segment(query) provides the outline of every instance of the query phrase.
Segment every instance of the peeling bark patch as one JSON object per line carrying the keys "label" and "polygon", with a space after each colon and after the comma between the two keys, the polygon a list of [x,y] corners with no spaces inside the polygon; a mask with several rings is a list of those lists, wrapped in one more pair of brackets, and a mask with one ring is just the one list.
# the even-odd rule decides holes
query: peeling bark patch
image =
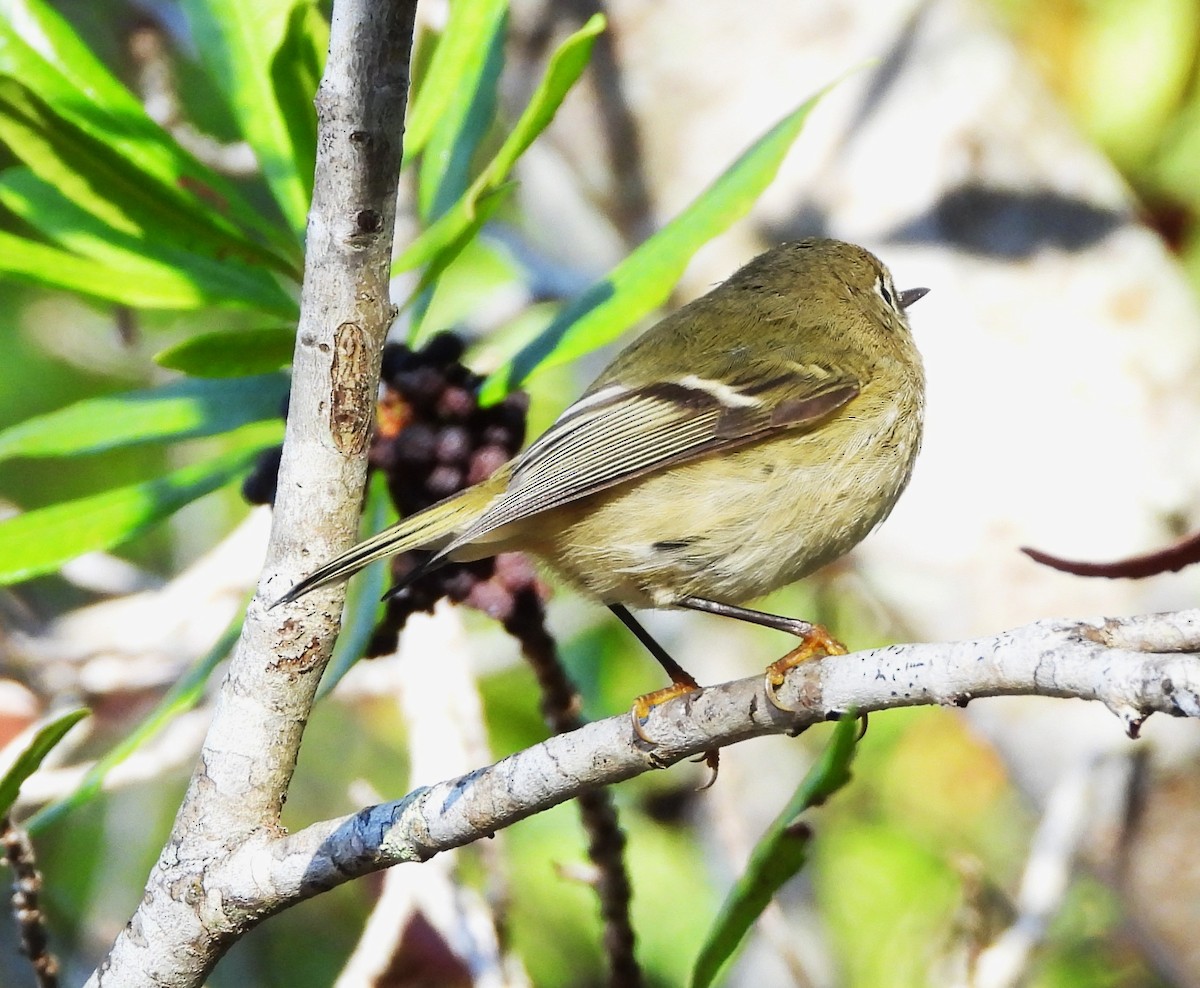
{"label": "peeling bark patch", "polygon": [[323,668],[323,660],[319,640],[313,636],[297,655],[281,655],[270,664],[270,668],[284,672],[302,675],[310,673],[315,670]]}
{"label": "peeling bark patch", "polygon": [[336,448],[345,455],[357,455],[365,449],[368,436],[372,405],[366,386],[371,377],[368,366],[368,347],[364,330],[356,322],[344,322],[337,328],[331,371],[332,380],[330,424],[332,437]]}

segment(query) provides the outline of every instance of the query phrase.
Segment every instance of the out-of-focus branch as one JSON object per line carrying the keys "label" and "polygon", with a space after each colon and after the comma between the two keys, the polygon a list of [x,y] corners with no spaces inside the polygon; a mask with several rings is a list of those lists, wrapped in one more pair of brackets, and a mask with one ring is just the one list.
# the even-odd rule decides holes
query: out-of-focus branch
{"label": "out-of-focus branch", "polygon": [[29,959],[39,988],[58,988],[59,962],[49,950],[45,917],[40,905],[40,896],[43,886],[42,877],[37,868],[33,850],[26,833],[13,825],[8,817],[0,817],[0,848],[4,859],[14,873],[12,904],[18,927],[22,951]]}
{"label": "out-of-focus branch", "polygon": [[[1018,913],[1013,923],[981,952],[976,963],[973,984],[977,988],[1012,988],[1024,980],[1034,953],[1044,940],[1051,922],[1061,908],[1091,821],[1096,815],[1096,791],[1101,759],[1089,758],[1059,779],[1034,836],[1016,900]],[[1127,770],[1124,774],[1126,781],[1132,773]]]}
{"label": "out-of-focus branch", "polygon": [[329,58],[317,95],[318,149],[286,439],[260,597],[250,606],[198,765],[170,835],[135,914],[90,982],[94,985],[198,985],[235,940],[275,910],[242,899],[228,887],[225,863],[251,846],[270,847],[281,832],[279,818],[316,690],[337,633],[343,590],[318,591],[297,604],[268,611],[264,602],[275,598],[318,558],[328,558],[354,539],[366,472],[366,451],[377,388],[380,350],[394,311],[389,295],[389,275],[416,0],[336,0],[332,13]]}
{"label": "out-of-focus branch", "polygon": [[165,34],[156,23],[147,20],[132,31],[128,40],[129,51],[137,70],[137,83],[147,114],[171,133],[177,142],[200,160],[223,174],[242,177],[256,175],[260,170],[254,151],[246,141],[224,143],[196,128],[185,116],[178,96]]}
{"label": "out-of-focus branch", "polygon": [[[477,988],[518,988],[529,983],[512,958],[505,957],[500,935],[506,918],[462,876],[464,858],[451,851],[415,874],[410,870],[389,871],[356,948],[339,975],[334,988],[358,988],[391,984],[397,971],[404,971],[411,983],[468,983]],[[468,770],[490,758],[482,702],[471,664],[472,642],[463,625],[464,610],[442,600],[431,615],[418,612],[407,618],[398,653],[371,661],[371,665],[398,658],[393,675],[385,676],[400,721],[407,725],[410,785],[418,785]],[[496,842],[485,842],[478,847],[487,857],[504,857]],[[482,864],[490,873],[501,861],[484,859]],[[382,798],[377,794],[359,797],[352,793],[356,803]],[[436,664],[418,660],[426,655],[438,655]]]}
{"label": "out-of-focus branch", "polygon": [[[592,883],[598,896],[604,927],[603,944],[609,967],[608,984],[614,988],[639,988],[644,982],[635,951],[635,935],[630,914],[632,892],[625,860],[626,837],[621,827],[615,802],[608,792],[596,789],[582,791],[577,798],[582,824],[588,836],[588,854],[595,867]],[[529,586],[516,595],[514,612],[505,623],[505,629],[521,643],[522,651],[534,672],[542,692],[542,713],[550,728],[558,735],[579,729],[583,724],[579,697],[559,657],[556,644],[546,627],[544,604],[533,587]]]}
{"label": "out-of-focus branch", "polygon": [[767,701],[761,678],[749,678],[702,690],[654,709],[646,729],[657,742],[653,747],[636,739],[627,716],[613,717],[555,737],[486,768],[411,793],[404,799],[367,808],[352,816],[316,824],[293,835],[237,850],[211,878],[247,907],[273,912],[356,877],[399,863],[423,861],[444,850],[466,844],[595,787],[614,783],[717,747],[763,735],[794,732],[853,709],[863,712],[926,704],[962,705],[976,698],[1005,695],[1038,695],[1105,702],[1132,735],[1152,712],[1200,718],[1200,609],[1183,612],[1094,621],[1047,620],[987,638],[952,643],[898,645],[808,662],[791,671],[775,696],[790,712]]}

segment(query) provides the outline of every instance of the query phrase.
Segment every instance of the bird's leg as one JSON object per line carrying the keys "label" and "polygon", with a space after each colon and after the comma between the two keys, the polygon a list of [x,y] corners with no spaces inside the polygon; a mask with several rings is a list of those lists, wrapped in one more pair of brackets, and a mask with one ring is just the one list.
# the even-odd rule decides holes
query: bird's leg
{"label": "bird's leg", "polygon": [[[669,655],[666,651],[644,628],[622,604],[611,604],[610,609],[643,645],[663,668],[671,679],[673,685],[639,696],[634,702],[631,712],[632,727],[639,738],[650,744],[654,743],[644,730],[644,725],[652,708],[677,697],[700,689],[698,682]],[[719,765],[719,749],[713,749],[704,753],[703,759],[714,775],[703,788],[710,786],[715,780]]]}
{"label": "bird's leg", "polygon": [[788,712],[795,712],[779,703],[775,691],[783,682],[788,671],[804,662],[817,657],[847,654],[848,649],[822,626],[799,619],[786,617],[688,595],[675,602],[678,606],[736,619],[792,634],[802,639],[800,644],[784,656],[767,667],[764,682],[765,695],[775,707]]}

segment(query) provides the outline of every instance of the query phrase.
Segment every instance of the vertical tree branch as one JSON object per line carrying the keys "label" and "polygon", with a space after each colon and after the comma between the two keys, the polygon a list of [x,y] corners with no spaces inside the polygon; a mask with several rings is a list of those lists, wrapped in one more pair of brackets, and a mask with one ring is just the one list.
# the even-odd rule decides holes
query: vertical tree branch
{"label": "vertical tree branch", "polygon": [[319,122],[318,150],[287,431],[272,531],[259,597],[252,603],[196,769],[173,830],[149,881],[141,905],[90,983],[98,985],[199,984],[236,938],[274,910],[270,904],[240,902],[210,878],[233,850],[267,843],[280,834],[279,815],[295,766],[304,727],[338,627],[342,589],[314,593],[295,605],[269,612],[265,606],[317,559],[328,557],[354,538],[365,478],[365,454],[372,420],[382,342],[393,315],[388,289],[396,197],[416,0],[336,0],[332,14],[329,59],[316,99]]}

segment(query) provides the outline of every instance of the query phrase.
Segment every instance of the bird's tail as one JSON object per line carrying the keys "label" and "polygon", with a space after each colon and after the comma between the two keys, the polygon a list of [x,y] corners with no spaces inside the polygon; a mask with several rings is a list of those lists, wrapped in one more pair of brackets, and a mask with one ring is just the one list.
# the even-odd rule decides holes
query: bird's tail
{"label": "bird's tail", "polygon": [[439,547],[467,527],[480,516],[507,482],[507,471],[503,468],[488,480],[467,489],[405,519],[374,536],[359,543],[323,565],[301,580],[272,604],[270,608],[295,601],[314,589],[346,579],[376,559],[417,548]]}

